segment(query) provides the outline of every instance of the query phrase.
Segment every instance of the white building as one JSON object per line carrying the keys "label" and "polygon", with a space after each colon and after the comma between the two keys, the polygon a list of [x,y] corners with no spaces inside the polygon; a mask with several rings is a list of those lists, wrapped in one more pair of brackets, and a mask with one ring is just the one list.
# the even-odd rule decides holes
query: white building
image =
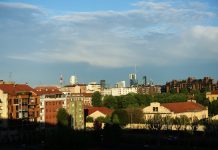
{"label": "white building", "polygon": [[102,92],[102,94],[103,96],[108,95],[117,96],[126,95],[130,93],[137,93],[137,88],[135,87],[126,87],[124,88],[118,88],[104,89]]}
{"label": "white building", "polygon": [[101,92],[101,85],[96,83],[97,82],[90,82],[86,87],[86,93],[92,93],[97,92],[95,91]]}
{"label": "white building", "polygon": [[126,85],[125,81],[119,81],[121,82],[117,82],[115,85],[116,88],[122,88],[126,87]]}

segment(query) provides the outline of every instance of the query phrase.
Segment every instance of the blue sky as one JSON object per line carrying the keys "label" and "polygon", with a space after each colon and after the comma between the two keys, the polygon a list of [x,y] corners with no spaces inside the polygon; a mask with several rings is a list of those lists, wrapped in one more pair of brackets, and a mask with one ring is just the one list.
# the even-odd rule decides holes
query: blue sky
{"label": "blue sky", "polygon": [[140,82],[144,74],[156,84],[163,84],[167,81],[174,79],[184,79],[190,76],[201,78],[205,76],[210,76],[217,80],[218,78],[218,13],[218,2],[214,0],[203,1],[177,0],[160,1],[154,0],[82,0],[75,1],[69,0],[33,0],[1,0],[0,6],[0,79],[7,80],[12,80],[20,83],[26,82],[34,86],[38,85],[57,84],[61,74],[63,74],[66,85],[69,81],[70,75],[76,75],[81,83],[87,83],[93,81],[106,80],[108,84],[112,85],[118,81],[124,80],[128,81],[128,74],[134,72],[134,66],[137,66],[136,71]]}

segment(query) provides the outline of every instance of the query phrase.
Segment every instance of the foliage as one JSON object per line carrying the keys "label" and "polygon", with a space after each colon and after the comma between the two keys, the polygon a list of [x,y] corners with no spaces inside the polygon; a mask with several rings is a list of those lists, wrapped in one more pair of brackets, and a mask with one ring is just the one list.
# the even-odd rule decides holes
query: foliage
{"label": "foliage", "polygon": [[109,96],[105,96],[103,100],[103,106],[114,109],[117,109],[118,107],[118,102],[116,98],[117,97],[115,97],[111,95],[107,95]]}
{"label": "foliage", "polygon": [[218,101],[216,100],[215,100],[210,103],[209,104],[209,114],[213,116],[214,115],[218,114]]}
{"label": "foliage", "polygon": [[184,125],[184,129],[186,130],[188,125],[190,124],[190,119],[185,115],[181,115],[180,117],[181,121],[181,124]]}
{"label": "foliage", "polygon": [[112,119],[112,123],[115,124],[120,124],[119,118],[118,118],[117,114],[114,114]]}
{"label": "foliage", "polygon": [[128,118],[128,112],[127,114],[126,110],[120,109],[116,110],[112,113],[112,121],[115,115],[117,115],[119,120],[119,122],[121,126],[125,126],[128,122],[129,121]]}
{"label": "foliage", "polygon": [[69,124],[68,120],[69,116],[66,110],[67,109],[61,108],[60,108],[57,113],[57,117],[56,115],[57,119],[58,125],[63,126],[68,126],[68,122]]}
{"label": "foliage", "polygon": [[97,91],[93,93],[92,96],[92,105],[97,107],[102,106],[102,102],[101,97],[102,97],[100,93],[100,92]]}
{"label": "foliage", "polygon": [[127,113],[128,113],[129,123],[143,123],[144,121],[144,115],[141,108],[130,107],[126,109]]}
{"label": "foliage", "polygon": [[179,131],[182,126],[182,121],[180,117],[175,117],[173,121],[173,125],[174,124],[176,129]]}
{"label": "foliage", "polygon": [[104,123],[105,121],[105,117],[99,116],[101,117],[98,117],[94,120],[100,121],[98,122]]}
{"label": "foliage", "polygon": [[94,121],[93,117],[88,116],[86,119],[86,122],[93,122]]}
{"label": "foliage", "polygon": [[172,130],[173,122],[173,118],[172,117],[167,115],[168,116],[163,117],[163,121],[165,126],[167,130]]}
{"label": "foliage", "polygon": [[199,119],[195,116],[194,116],[191,123],[191,127],[193,132],[197,131],[198,125],[199,123]]}
{"label": "foliage", "polygon": [[161,130],[162,127],[164,122],[163,123],[163,119],[160,114],[155,114],[154,116],[146,121],[146,125],[147,124],[149,129],[152,130]]}

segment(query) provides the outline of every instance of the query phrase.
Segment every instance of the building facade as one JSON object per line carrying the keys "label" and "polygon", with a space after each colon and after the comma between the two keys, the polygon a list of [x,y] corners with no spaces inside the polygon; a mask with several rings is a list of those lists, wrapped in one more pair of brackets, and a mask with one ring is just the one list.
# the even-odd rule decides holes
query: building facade
{"label": "building facade", "polygon": [[151,94],[161,93],[161,86],[155,85],[140,85],[139,87],[138,85],[137,92],[137,93],[142,94],[150,94],[153,95]]}
{"label": "building facade", "polygon": [[197,103],[193,100],[192,101],[182,102],[169,103],[165,103],[161,104],[157,102],[153,102],[148,106],[143,109],[143,111],[145,119],[149,119],[154,117],[153,116],[156,114],[159,114],[163,117],[169,116],[173,118],[178,117],[182,116],[180,115],[185,115],[189,118],[192,119],[195,117],[197,117],[200,121],[200,119],[204,119],[208,118],[208,109],[205,107]]}
{"label": "building facade", "polygon": [[206,98],[211,102],[215,100],[218,100],[218,90],[214,90],[216,91],[207,92],[206,94]]}
{"label": "building facade", "polygon": [[4,84],[0,84],[0,101],[1,99],[0,108],[1,108],[0,113],[0,118],[5,120],[6,118],[6,121],[4,121],[3,126],[7,126],[7,120],[16,120],[36,122],[39,121],[39,115],[40,117],[39,110],[40,110],[39,105],[40,102],[39,97],[36,93],[35,90],[26,84],[15,84],[7,83],[9,84],[2,83]]}
{"label": "building facade", "polygon": [[218,83],[213,79],[209,77],[205,77],[202,79],[196,79],[192,77],[187,78],[189,79],[183,80],[173,80],[169,82],[166,83],[166,91],[167,93],[173,90],[178,93],[181,92],[182,89],[186,89],[189,91],[187,92],[197,91],[195,90],[203,91],[207,90],[212,91],[216,90],[218,87]]}
{"label": "building facade", "polygon": [[65,108],[66,110],[67,101],[66,97],[63,93],[59,91],[57,87],[49,86],[45,86],[43,87],[36,87],[35,89],[37,93],[40,97],[40,122],[42,125],[42,127],[45,127],[45,125],[49,126],[50,125],[57,125],[57,116],[56,118],[59,109],[61,108]]}

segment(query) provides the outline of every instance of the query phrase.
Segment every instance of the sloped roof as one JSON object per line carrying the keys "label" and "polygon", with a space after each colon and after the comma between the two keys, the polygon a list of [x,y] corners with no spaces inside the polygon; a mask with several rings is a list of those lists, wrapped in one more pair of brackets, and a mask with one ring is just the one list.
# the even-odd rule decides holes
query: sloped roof
{"label": "sloped roof", "polygon": [[211,94],[218,94],[218,90],[214,90],[216,91],[211,91]]}
{"label": "sloped roof", "polygon": [[164,103],[160,105],[166,108],[175,113],[190,112],[195,112],[199,111],[206,110],[206,107],[205,107],[200,104],[193,102],[177,102],[173,103]]}
{"label": "sloped roof", "polygon": [[113,111],[114,110],[104,107],[91,107],[89,108],[88,109],[88,115],[90,115],[97,111],[98,111],[106,115],[111,115]]}
{"label": "sloped roof", "polygon": [[35,92],[35,90],[28,85],[26,84],[0,84],[0,91],[1,89],[4,93],[8,93],[8,94],[13,96],[17,94],[15,93],[22,92]]}
{"label": "sloped roof", "polygon": [[60,91],[59,90],[56,86],[42,86],[40,87],[36,87],[35,90],[38,96],[39,94],[40,96],[43,95],[47,95],[60,94],[64,94]]}

